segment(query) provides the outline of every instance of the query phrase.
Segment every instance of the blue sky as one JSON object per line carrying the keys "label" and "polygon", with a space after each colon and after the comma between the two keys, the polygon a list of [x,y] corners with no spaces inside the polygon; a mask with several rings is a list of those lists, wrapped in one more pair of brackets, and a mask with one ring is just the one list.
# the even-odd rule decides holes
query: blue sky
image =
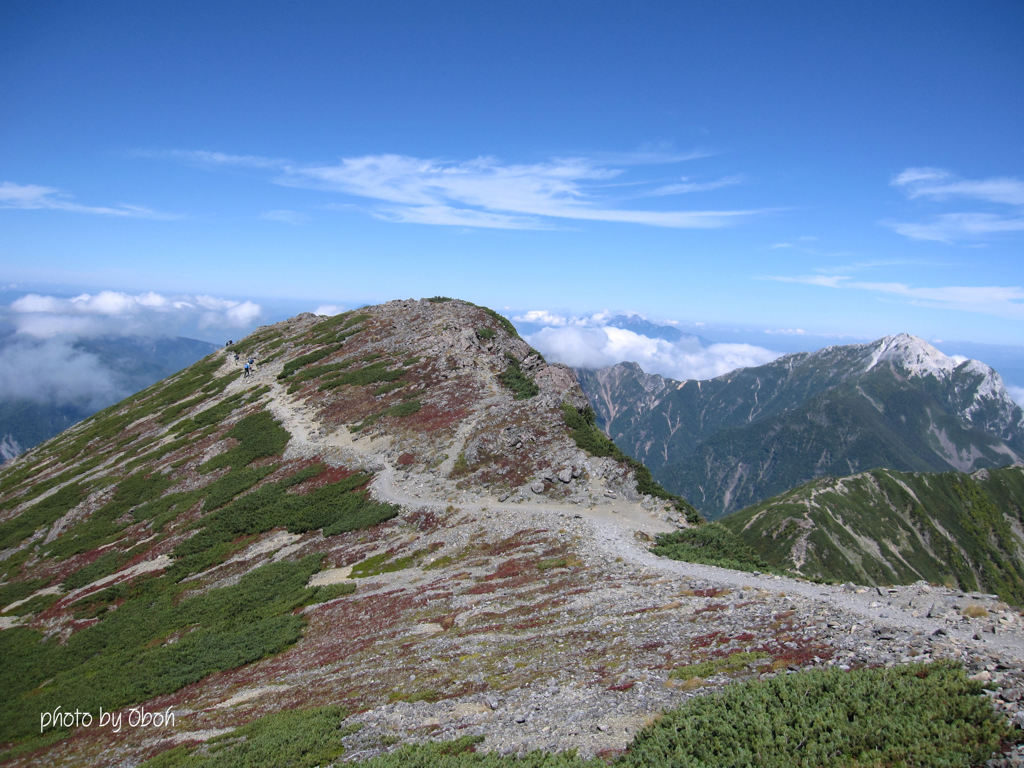
{"label": "blue sky", "polygon": [[1007,345],[1024,339],[1024,5],[1018,2],[704,2],[578,2],[86,3],[8,1],[0,7],[0,282],[13,291],[68,295],[103,290],[148,296],[201,296],[250,323],[275,318],[273,307],[347,306],[409,296],[453,295],[514,313],[626,310],[683,322],[865,339],[905,330],[927,338]]}

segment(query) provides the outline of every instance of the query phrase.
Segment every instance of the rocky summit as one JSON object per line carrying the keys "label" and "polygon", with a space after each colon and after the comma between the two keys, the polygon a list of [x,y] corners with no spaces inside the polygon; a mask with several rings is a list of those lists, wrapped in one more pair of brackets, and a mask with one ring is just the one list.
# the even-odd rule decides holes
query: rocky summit
{"label": "rocky summit", "polygon": [[996,596],[919,583],[898,589],[831,585],[668,560],[648,551],[653,537],[693,523],[692,509],[652,482],[643,467],[622,457],[596,430],[571,370],[544,362],[500,315],[470,303],[440,298],[392,302],[328,318],[305,315],[265,328],[32,449],[0,473],[0,631],[3,761],[12,765],[176,765],[259,740],[283,712],[324,706],[342,718],[323,764],[384,754],[402,743],[481,736],[477,751],[579,750],[580,755],[614,756],[663,711],[740,680],[767,678],[814,667],[854,668],[946,659],[962,662],[1008,719],[1024,727],[1024,619]]}
{"label": "rocky summit", "polygon": [[622,450],[645,463],[665,487],[688,498],[707,518],[716,519],[819,477],[848,475],[878,467],[914,472],[973,471],[1024,461],[1024,413],[1008,393],[998,373],[979,361],[948,357],[921,339],[900,333],[868,344],[833,346],[815,352],[786,355],[766,365],[740,369],[706,381],[676,381],[642,371],[634,362],[593,371],[578,372],[601,424]]}

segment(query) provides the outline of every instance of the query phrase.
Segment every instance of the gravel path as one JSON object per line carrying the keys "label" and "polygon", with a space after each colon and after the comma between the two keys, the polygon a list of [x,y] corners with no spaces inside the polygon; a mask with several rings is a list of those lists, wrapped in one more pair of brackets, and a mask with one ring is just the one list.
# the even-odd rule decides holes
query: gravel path
{"label": "gravel path", "polygon": [[[508,515],[511,523],[521,520],[525,512],[571,517],[574,531],[585,540],[584,550],[592,550],[608,562],[622,558],[628,566],[664,576],[739,589],[758,589],[823,603],[884,630],[898,629],[930,635],[942,633],[966,647],[984,649],[989,655],[1024,665],[1024,635],[1016,625],[1012,631],[979,634],[971,624],[951,625],[948,618],[923,616],[903,599],[909,587],[882,589],[820,584],[792,578],[730,570],[712,566],[672,560],[654,555],[638,543],[637,532],[649,535],[675,528],[640,504],[614,498],[592,507],[546,502],[503,503],[492,496],[459,492],[458,507],[463,513],[488,513],[491,517]],[[345,428],[325,434],[313,419],[307,406],[296,403],[276,380],[277,370],[271,367],[261,371],[271,382],[269,409],[293,435],[288,451],[293,454],[326,456],[377,472],[370,488],[374,498],[411,509],[443,510],[451,504],[451,490],[442,478],[398,472],[382,458],[383,440],[354,440]],[[985,600],[985,596],[972,596],[936,587],[936,599]]]}

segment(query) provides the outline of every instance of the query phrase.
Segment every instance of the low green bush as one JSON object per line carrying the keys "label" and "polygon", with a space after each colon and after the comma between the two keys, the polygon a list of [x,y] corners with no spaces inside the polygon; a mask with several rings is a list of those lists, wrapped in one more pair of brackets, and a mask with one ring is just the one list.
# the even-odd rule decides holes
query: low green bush
{"label": "low green bush", "polygon": [[659,534],[656,538],[656,544],[650,549],[654,554],[682,561],[713,565],[736,570],[781,572],[768,564],[748,545],[733,532],[719,523],[712,522],[664,534]]}
{"label": "low green bush", "polygon": [[252,487],[264,477],[276,470],[276,466],[268,466],[254,467],[243,466],[232,469],[228,474],[212,483],[204,489],[204,509],[208,511],[218,509],[238,495]]}
{"label": "low green bush", "polygon": [[299,369],[305,366],[318,361],[340,350],[342,344],[334,344],[300,356],[289,361],[283,366],[282,370],[277,377],[278,380],[283,380],[289,377]]}
{"label": "low green bush", "polygon": [[357,587],[355,583],[351,581],[319,586],[314,588],[314,594],[311,602],[316,603],[326,602],[337,598],[343,596],[351,595],[355,592]]}
{"label": "low green bush", "polygon": [[226,437],[236,438],[240,443],[235,447],[214,457],[200,466],[200,471],[207,472],[226,466],[240,467],[248,464],[256,459],[280,455],[290,439],[290,433],[282,427],[271,415],[264,411],[258,411],[245,417],[238,422],[226,433]]}
{"label": "low green bush", "polygon": [[87,494],[86,487],[79,483],[71,483],[61,488],[49,496],[33,505],[15,517],[0,523],[0,550],[16,546],[41,527],[50,525],[83,500]]}
{"label": "low green bush", "polygon": [[16,608],[3,612],[7,615],[13,615],[22,616],[39,612],[47,608],[60,598],[60,594],[48,593],[49,594],[38,595],[17,606]]}
{"label": "low green bush", "polygon": [[32,580],[16,581],[0,586],[0,609],[25,598],[42,588],[46,587],[48,583],[48,579],[30,579]]}
{"label": "low green bush", "polygon": [[178,579],[217,563],[231,551],[239,537],[262,533],[281,526],[295,534],[321,528],[326,536],[366,528],[395,516],[398,510],[395,506],[372,501],[364,491],[356,490],[368,482],[369,476],[357,474],[340,481],[323,486],[304,495],[288,494],[287,489],[299,481],[292,478],[263,486],[206,515],[195,524],[201,529],[193,536],[181,542],[174,550],[176,561],[168,571]]}
{"label": "low green bush", "polygon": [[[312,574],[319,570],[321,554],[299,560],[267,564],[244,575],[238,583],[184,598],[183,587],[168,576],[146,578],[108,591],[112,599],[124,598],[117,610],[104,612],[100,621],[74,633],[62,644],[58,638],[44,639],[39,632],[20,626],[0,632],[0,688],[5,694],[0,703],[0,742],[23,738],[39,732],[38,712],[73,703],[84,711],[109,710],[174,691],[213,672],[233,668],[279,652],[299,639],[306,620],[294,610],[315,601],[316,591],[305,586]],[[44,679],[51,682],[37,690]]]}
{"label": "low green bush", "polygon": [[64,579],[62,586],[67,590],[75,589],[91,583],[96,580],[114,573],[126,563],[130,558],[118,550],[110,550],[101,555],[91,563],[77,570]]}
{"label": "low green bush", "polygon": [[202,428],[219,424],[225,421],[235,410],[243,405],[243,398],[247,393],[239,392],[204,410],[192,417],[182,420],[175,428],[176,433],[181,436]]}
{"label": "low green bush", "polygon": [[415,564],[420,558],[429,553],[429,549],[420,549],[406,556],[392,559],[390,553],[386,552],[371,556],[353,566],[351,576],[355,578],[364,578],[385,573],[394,572],[408,568]]}
{"label": "low green bush", "polygon": [[914,766],[976,766],[989,758],[1009,734],[1008,726],[983,695],[983,686],[968,679],[962,668],[947,661],[889,668],[852,670],[818,669],[727,687],[721,693],[693,699],[639,733],[620,764],[626,767],[679,765],[700,768],[756,765],[764,768]]}
{"label": "low green bush", "polygon": [[519,338],[519,334],[510,320],[494,310],[487,307],[481,307],[494,321],[498,323],[507,334],[513,338]]}
{"label": "low green bush", "polygon": [[563,401],[562,406],[564,420],[577,446],[591,455],[599,457],[612,457],[629,465],[634,472],[638,492],[667,500],[693,524],[703,523],[703,519],[695,508],[681,497],[668,491],[654,480],[649,470],[645,465],[622,452],[615,443],[596,426],[596,415],[591,407],[577,408]]}
{"label": "low green bush", "polygon": [[141,768],[306,768],[330,764],[343,753],[341,738],[358,729],[345,725],[346,711],[337,706],[326,706],[315,708],[274,712],[209,741],[203,746],[183,745],[158,755],[142,764]]}
{"label": "low green bush", "polygon": [[511,356],[507,356],[508,363],[506,368],[498,377],[500,383],[512,392],[515,400],[532,398],[539,393],[539,389],[535,382],[523,372],[517,359]]}
{"label": "low green bush", "polygon": [[608,763],[600,759],[583,760],[571,752],[553,754],[548,752],[534,751],[520,756],[504,755],[488,752],[476,752],[475,747],[483,741],[483,736],[467,736],[453,741],[405,745],[393,752],[363,761],[349,764],[356,768],[608,768]]}
{"label": "low green bush", "polygon": [[419,400],[415,399],[411,399],[399,403],[381,411],[370,415],[363,419],[360,423],[350,427],[351,431],[357,432],[374,424],[382,418],[388,416],[403,417],[411,415],[419,411],[422,406]]}
{"label": "low green bush", "polygon": [[146,503],[160,498],[173,481],[171,477],[155,472],[148,475],[141,473],[119,479],[112,498],[102,507],[95,511],[87,518],[66,530],[47,547],[47,555],[59,559],[86,552],[114,542],[122,535],[122,531],[135,519],[132,513],[138,507]]}
{"label": "low green bush", "polygon": [[399,380],[406,372],[401,369],[388,369],[386,361],[377,361],[359,368],[337,374],[324,380],[319,387],[323,390],[329,390],[348,385],[358,386]]}
{"label": "low green bush", "polygon": [[768,658],[768,654],[760,651],[739,651],[723,656],[676,668],[669,674],[670,678],[688,680],[698,678],[706,678],[722,674],[732,674],[748,669],[751,663],[763,659]]}

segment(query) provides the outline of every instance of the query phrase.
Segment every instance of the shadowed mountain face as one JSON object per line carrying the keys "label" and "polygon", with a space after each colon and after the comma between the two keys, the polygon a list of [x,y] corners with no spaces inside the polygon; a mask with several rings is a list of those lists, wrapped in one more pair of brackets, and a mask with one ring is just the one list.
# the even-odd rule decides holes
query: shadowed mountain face
{"label": "shadowed mountain face", "polygon": [[0,386],[0,462],[6,461],[109,405],[184,368],[215,349],[211,343],[186,338],[122,337],[111,336],[68,340],[26,340],[10,335],[0,340],[0,364],[5,368],[1,377],[6,386]]}
{"label": "shadowed mountain face", "polygon": [[648,465],[657,479],[669,489],[685,496],[709,518],[716,518],[820,476],[848,474],[880,466],[909,471],[967,471],[1010,464],[1024,457],[1024,415],[1008,394],[998,374],[980,362],[949,358],[920,339],[903,334],[869,344],[829,347],[818,352],[789,355],[761,367],[741,369],[711,380],[679,382],[643,372],[636,364],[625,363],[596,371],[579,371],[580,382],[597,413],[600,424],[622,450]]}
{"label": "shadowed mountain face", "polygon": [[1017,466],[965,474],[956,472],[929,474],[905,473],[879,469],[847,477],[820,479],[725,517],[720,520],[771,563],[813,578],[868,584],[908,584],[919,580],[948,584],[966,590],[992,592],[1011,603],[1024,606],[1024,467]]}

